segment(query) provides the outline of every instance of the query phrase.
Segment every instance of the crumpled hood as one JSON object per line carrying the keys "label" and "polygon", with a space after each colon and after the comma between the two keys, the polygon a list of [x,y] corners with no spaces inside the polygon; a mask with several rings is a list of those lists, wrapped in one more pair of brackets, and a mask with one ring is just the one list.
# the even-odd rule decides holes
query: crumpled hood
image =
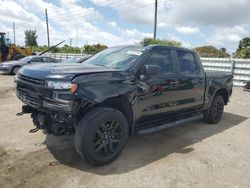
{"label": "crumpled hood", "polygon": [[68,81],[72,80],[75,76],[84,74],[97,73],[115,71],[121,71],[119,70],[101,66],[94,65],[74,64],[63,64],[57,63],[55,64],[41,64],[30,66],[25,66],[19,70],[19,74],[33,78],[46,80],[44,79],[55,79],[66,80]]}

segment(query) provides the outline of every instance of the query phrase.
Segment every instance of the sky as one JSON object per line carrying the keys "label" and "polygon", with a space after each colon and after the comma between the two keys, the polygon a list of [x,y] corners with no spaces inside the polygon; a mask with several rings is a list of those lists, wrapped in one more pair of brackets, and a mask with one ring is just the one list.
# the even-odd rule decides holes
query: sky
{"label": "sky", "polygon": [[[38,45],[47,45],[45,14],[46,7],[48,12],[50,38],[51,45],[58,43],[63,40],[69,45],[72,40],[72,46],[77,46],[81,47],[86,44],[93,44],[100,43],[110,46],[139,43],[145,37],[153,37],[154,23],[154,4],[155,0],[0,0],[0,31],[8,33],[10,39],[13,41],[13,22],[15,22],[16,28],[16,44],[20,45],[24,45],[24,30],[36,30],[38,35]],[[225,47],[231,53],[235,51],[240,40],[244,37],[250,37],[250,24],[249,20],[250,14],[250,0],[158,0],[158,17],[157,38],[171,40],[176,40],[182,42],[183,46],[189,48],[205,45],[212,45],[218,48]]]}

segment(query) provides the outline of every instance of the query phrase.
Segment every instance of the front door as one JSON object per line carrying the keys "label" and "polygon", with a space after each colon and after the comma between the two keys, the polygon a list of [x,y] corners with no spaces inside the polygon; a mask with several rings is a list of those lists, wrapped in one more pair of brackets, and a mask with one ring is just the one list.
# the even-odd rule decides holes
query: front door
{"label": "front door", "polygon": [[[150,118],[155,115],[159,116],[158,115],[177,110],[176,103],[177,98],[178,100],[178,84],[177,63],[174,63],[174,51],[166,48],[161,48],[157,49],[154,49],[150,54],[146,60],[144,60],[144,64],[139,71],[138,76],[138,91],[139,93],[137,101],[137,116],[139,119],[150,116]],[[159,74],[155,75],[149,75],[145,74],[144,69],[146,65],[154,65],[159,67]]]}

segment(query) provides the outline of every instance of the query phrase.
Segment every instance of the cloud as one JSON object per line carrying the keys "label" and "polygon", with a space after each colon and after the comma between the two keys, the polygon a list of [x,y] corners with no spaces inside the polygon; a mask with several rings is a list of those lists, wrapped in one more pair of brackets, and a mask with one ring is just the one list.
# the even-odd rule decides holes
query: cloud
{"label": "cloud", "polygon": [[177,27],[175,28],[177,32],[181,33],[182,34],[195,34],[200,32],[199,28],[195,27],[191,27],[181,26],[182,27]]}
{"label": "cloud", "polygon": [[107,24],[113,28],[117,28],[117,23],[113,21],[112,21]]}
{"label": "cloud", "polygon": [[[47,44],[46,28],[44,10],[48,9],[51,45],[66,39],[67,44],[71,38],[73,44],[78,44],[79,47],[87,43],[103,43],[110,46],[122,44],[137,43],[145,37],[152,37],[153,24],[154,20],[154,0],[91,0],[86,5],[86,1],[72,0],[57,0],[53,1],[43,0],[0,0],[1,5],[0,10],[1,14],[0,19],[0,28],[4,31],[10,33],[10,37],[13,38],[12,23],[16,22],[16,39],[18,44],[24,45],[24,31],[27,29],[37,30],[39,45]],[[222,0],[218,1],[204,0],[159,0],[158,13],[158,23],[157,36],[160,38],[176,40],[174,38],[178,39],[186,46],[200,45],[207,43],[217,46],[224,46],[232,49],[237,47],[238,41],[244,37],[249,36],[250,26],[248,19],[250,10],[250,0]],[[169,35],[176,36],[171,38]]]}
{"label": "cloud", "polygon": [[148,37],[152,37],[152,33],[141,32],[136,29],[123,29],[120,27],[119,27],[117,23],[113,21],[112,21],[107,24],[108,25],[112,28],[119,32],[121,35],[122,36],[126,38],[133,38],[133,41],[137,41],[138,42],[142,40],[143,38]]}
{"label": "cloud", "polygon": [[92,0],[92,2],[99,6],[108,7],[112,9],[117,11],[120,16],[127,21],[137,23],[141,23],[145,24],[149,23],[153,23],[154,17],[154,4],[155,0],[122,0],[118,2],[117,0]]}
{"label": "cloud", "polygon": [[51,44],[55,44],[65,39],[67,44],[71,38],[73,43],[81,46],[87,43],[103,43],[111,46],[130,41],[134,41],[133,39],[125,40],[121,37],[105,31],[91,23],[91,20],[98,20],[102,19],[101,13],[92,7],[85,7],[77,1],[60,0],[57,4],[52,4],[51,2],[47,2],[43,0],[36,0],[8,1],[0,1],[1,3],[0,10],[1,14],[0,21],[0,28],[4,29],[5,32],[9,32],[12,39],[13,39],[12,24],[14,21],[16,24],[16,43],[20,45],[24,45],[24,31],[28,29],[36,30],[38,35],[38,44],[41,45],[47,44],[46,25],[44,20],[45,16],[44,15],[45,8],[47,8],[49,17],[49,25]]}
{"label": "cloud", "polygon": [[[237,25],[240,23],[244,24],[248,24],[249,20],[250,4],[250,0],[222,0],[218,1],[204,0],[171,0],[167,1],[158,1],[158,19],[160,27],[168,27],[170,26],[195,24],[198,26],[222,26],[220,27],[228,26],[226,27]],[[154,0],[138,0],[134,1],[128,0],[129,1],[122,0],[118,2],[115,0],[91,0],[98,6],[102,6],[111,8],[117,11],[119,15],[127,21],[136,23],[145,24],[152,24],[154,20]]]}
{"label": "cloud", "polygon": [[235,26],[233,27],[231,29],[231,27],[215,29],[213,33],[210,37],[208,37],[206,41],[207,43],[219,46],[223,46],[225,43],[234,42],[238,43],[242,38],[247,36],[250,34],[248,30],[241,26]]}
{"label": "cloud", "polygon": [[246,27],[235,25],[237,26],[231,27],[219,28],[215,29],[212,32],[206,39],[204,43],[205,43],[206,41],[207,45],[212,45],[220,48],[225,46],[230,53],[234,52],[238,45],[240,40],[245,37],[249,37],[250,34],[249,29],[245,28]]}
{"label": "cloud", "polygon": [[232,26],[236,24],[244,22],[247,23],[250,10],[250,0],[222,0],[218,1],[204,0],[188,0],[190,1],[182,0],[177,0],[179,1],[174,1],[172,5],[172,9],[167,13],[170,23],[175,24],[180,24],[195,23],[201,25],[210,25],[228,26]]}

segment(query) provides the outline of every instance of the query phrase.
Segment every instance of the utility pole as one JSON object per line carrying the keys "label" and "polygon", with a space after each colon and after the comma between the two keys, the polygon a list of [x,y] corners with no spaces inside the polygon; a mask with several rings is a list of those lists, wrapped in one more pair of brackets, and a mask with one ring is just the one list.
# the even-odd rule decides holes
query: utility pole
{"label": "utility pole", "polygon": [[47,29],[47,36],[48,44],[48,48],[50,48],[50,42],[49,31],[48,18],[47,7],[45,10],[46,21]]}
{"label": "utility pole", "polygon": [[72,45],[72,41],[71,37],[69,41],[70,43],[70,48]]}
{"label": "utility pole", "polygon": [[154,26],[154,39],[156,39],[157,25],[157,14],[158,4],[158,0],[155,0],[155,13]]}
{"label": "utility pole", "polygon": [[76,27],[76,38],[75,45],[77,48],[78,44],[78,27]]}
{"label": "utility pole", "polygon": [[15,22],[13,22],[13,37],[14,41],[13,41],[15,45],[16,41],[15,30]]}

